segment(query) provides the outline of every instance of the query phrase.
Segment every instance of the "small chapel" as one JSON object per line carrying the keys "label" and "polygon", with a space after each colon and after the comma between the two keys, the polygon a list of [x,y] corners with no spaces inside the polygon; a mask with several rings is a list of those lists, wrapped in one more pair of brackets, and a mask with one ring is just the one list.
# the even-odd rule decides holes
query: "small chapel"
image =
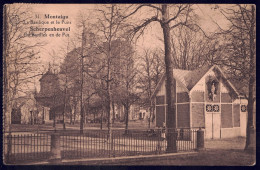
{"label": "small chapel", "polygon": [[[192,71],[189,70],[173,69],[173,76],[176,83],[176,123],[177,129],[197,129],[201,128],[205,130],[205,139],[216,139],[234,137],[246,135],[247,109],[247,101],[244,97],[227,78],[221,68],[216,65],[210,66],[208,65]],[[166,121],[166,110],[167,106],[166,99],[166,76],[163,75],[154,92],[152,98],[155,104],[155,127],[162,127]]]}

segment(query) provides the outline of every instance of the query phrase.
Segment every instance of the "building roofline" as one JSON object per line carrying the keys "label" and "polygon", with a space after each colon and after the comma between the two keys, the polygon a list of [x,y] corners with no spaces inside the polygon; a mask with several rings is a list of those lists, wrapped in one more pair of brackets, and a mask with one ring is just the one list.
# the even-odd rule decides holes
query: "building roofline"
{"label": "building roofline", "polygon": [[[198,83],[199,82],[204,78],[205,78],[206,74],[211,71],[215,68],[218,69],[218,70],[223,77],[234,91],[235,92],[237,96],[241,96],[240,94],[234,86],[226,77],[226,76],[220,68],[220,67],[216,65],[212,65],[206,72],[196,83],[189,91],[188,88],[180,81],[173,75],[175,80],[176,80],[177,83],[181,85],[181,86],[185,88],[186,92],[190,93],[191,92],[192,92],[194,88]],[[165,72],[162,77],[156,87],[150,99],[154,98],[154,97],[158,91],[161,86],[162,82],[165,78],[166,77]]]}
{"label": "building roofline", "polygon": [[215,66],[221,73],[224,78],[225,78],[229,85],[230,85],[237,95],[238,96],[240,96],[240,94],[232,83],[227,79],[225,74],[223,72],[219,67],[220,66],[215,65]]}
{"label": "building roofline", "polygon": [[160,87],[162,83],[164,78],[165,78],[165,73],[163,73],[163,75],[156,86],[156,87],[150,98],[151,99],[155,96],[155,92],[156,94],[159,89],[159,85]]}
{"label": "building roofline", "polygon": [[198,83],[199,82],[205,77],[208,72],[212,71],[215,65],[211,66],[208,70],[197,82],[191,89],[190,92],[192,92],[194,88]]}
{"label": "building roofline", "polygon": [[[159,82],[156,87],[152,95],[151,96],[151,100],[155,95],[155,93],[157,93],[161,85],[163,80],[166,76],[166,73],[164,73],[162,77],[159,81]],[[187,92],[189,93],[189,91],[187,87],[177,78],[173,75],[173,76],[176,81],[176,83],[180,84],[186,91]]]}

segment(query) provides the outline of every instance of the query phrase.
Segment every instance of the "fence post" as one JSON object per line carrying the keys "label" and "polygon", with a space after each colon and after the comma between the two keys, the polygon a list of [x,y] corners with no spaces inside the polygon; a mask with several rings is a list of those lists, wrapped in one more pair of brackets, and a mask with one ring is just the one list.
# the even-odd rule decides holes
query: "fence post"
{"label": "fence post", "polygon": [[158,135],[157,148],[156,146],[157,150],[156,148],[157,154],[160,154],[161,150],[160,139],[161,141],[161,135],[162,131],[161,133],[162,130],[158,128]]}
{"label": "fence post", "polygon": [[12,135],[9,133],[7,136],[7,150],[6,159],[6,163],[10,163],[11,160],[10,160],[12,148]]}
{"label": "fence post", "polygon": [[177,139],[178,133],[177,129],[169,128],[167,128],[167,135],[166,137],[167,141],[167,145],[166,152],[169,153],[177,153],[178,149],[177,148]]}
{"label": "fence post", "polygon": [[108,134],[108,139],[109,143],[108,141],[109,147],[109,157],[115,157],[114,149],[113,144],[114,146],[113,133],[114,135],[113,130],[111,130],[111,134]]}
{"label": "fence post", "polygon": [[114,138],[113,134],[114,135],[113,131],[111,131],[112,135],[111,133],[111,147],[112,153],[112,157],[115,157],[115,146],[114,148],[115,143],[113,142],[115,142]]}
{"label": "fence post", "polygon": [[203,150],[204,148],[204,129],[203,131],[200,127],[199,130],[197,132],[197,150]]}
{"label": "fence post", "polygon": [[49,160],[50,163],[60,163],[61,161],[61,156],[60,141],[60,134],[55,132],[51,134],[51,156]]}

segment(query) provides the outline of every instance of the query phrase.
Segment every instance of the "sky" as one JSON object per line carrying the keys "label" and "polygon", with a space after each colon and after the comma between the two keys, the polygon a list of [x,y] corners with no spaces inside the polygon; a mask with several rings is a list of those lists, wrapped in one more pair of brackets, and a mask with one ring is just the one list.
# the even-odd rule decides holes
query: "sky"
{"label": "sky", "polygon": [[[82,10],[86,13],[91,12],[98,6],[95,4],[36,4],[33,8],[34,12],[32,13],[38,14],[43,17],[46,14],[54,15],[58,15],[69,16],[68,20],[72,23],[67,25],[62,26],[69,26],[71,29],[70,33],[70,37],[72,37],[76,30],[76,19],[78,15]],[[206,32],[213,32],[217,28],[213,21],[217,22],[221,25],[225,25],[225,20],[218,13],[212,9],[212,4],[211,6],[203,4],[199,5],[197,3],[194,7],[199,17],[200,24]],[[157,24],[151,27],[146,31],[144,36],[139,39],[137,43],[137,47],[150,48],[154,48],[160,46],[161,48],[162,44],[157,38],[162,37],[162,32],[160,26]],[[52,38],[41,38],[42,40],[47,42],[48,44],[46,45],[44,50],[42,50],[42,54],[41,58],[44,63],[48,63],[51,59],[50,53],[54,50],[55,51],[60,50],[66,46],[66,42],[68,41],[68,37],[64,37]],[[62,25],[54,24],[49,26],[51,27],[53,26],[58,27]]]}
{"label": "sky", "polygon": [[[37,21],[50,22],[42,27],[66,27],[64,28],[70,27],[69,38],[66,33],[64,36],[56,37],[43,37],[37,38],[37,42],[38,41],[46,42],[46,44],[40,51],[40,61],[42,64],[43,70],[46,70],[49,64],[50,63],[55,62],[59,63],[65,55],[64,49],[69,41],[77,31],[77,17],[81,11],[86,14],[91,13],[100,5],[92,4],[30,4],[32,11],[34,20]],[[226,26],[227,21],[214,9],[214,5],[200,4],[196,4],[193,6],[195,9],[195,11],[199,18],[199,23],[204,31],[207,33],[214,32],[217,27],[214,22],[216,22],[220,25]],[[142,49],[163,48],[163,43],[159,39],[162,35],[162,30],[159,24],[154,24],[149,27],[145,32],[144,36],[138,39],[136,46],[138,51],[142,51]],[[46,19],[44,15],[49,15],[54,16],[67,16],[69,17],[65,20],[69,22],[65,24],[56,24],[56,20],[61,21],[61,19]],[[39,92],[39,81],[36,79],[37,89]],[[54,25],[49,23],[54,20]],[[36,38],[30,38],[33,42]],[[48,32],[51,33],[58,33],[56,32]],[[36,17],[38,14],[39,18]]]}

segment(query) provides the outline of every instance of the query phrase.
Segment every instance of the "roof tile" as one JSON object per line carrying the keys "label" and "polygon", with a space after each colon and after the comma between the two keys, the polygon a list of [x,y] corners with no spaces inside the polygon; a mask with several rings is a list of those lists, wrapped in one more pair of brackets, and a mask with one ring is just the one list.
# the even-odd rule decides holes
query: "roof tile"
{"label": "roof tile", "polygon": [[212,66],[208,65],[207,65],[205,66],[204,66],[195,70],[187,70],[175,69],[173,70],[173,74],[174,78],[178,80],[189,90],[191,90],[197,83],[206,73]]}

